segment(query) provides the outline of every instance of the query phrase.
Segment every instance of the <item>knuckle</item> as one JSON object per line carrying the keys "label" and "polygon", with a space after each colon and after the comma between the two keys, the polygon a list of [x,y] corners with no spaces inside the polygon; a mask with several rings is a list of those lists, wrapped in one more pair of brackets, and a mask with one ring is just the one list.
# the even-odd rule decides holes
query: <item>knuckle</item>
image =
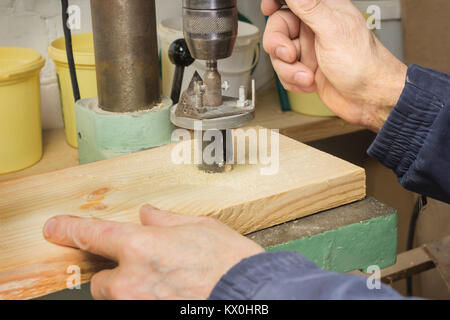
{"label": "knuckle", "polygon": [[362,32],[360,31],[365,31],[366,27],[365,26],[365,21],[363,18],[361,21],[360,17],[361,18],[360,16],[355,16],[350,19],[349,18],[348,25],[349,31],[352,35]]}
{"label": "knuckle", "polygon": [[363,33],[367,30],[365,20],[363,16],[358,12],[358,14],[349,15],[346,20],[341,22],[337,24],[331,24],[329,28],[329,32],[333,35],[340,36],[344,35],[346,38],[351,39],[355,38],[355,35],[359,35]]}
{"label": "knuckle", "polygon": [[121,248],[121,254],[124,259],[128,259],[132,258],[133,259],[145,256],[146,254],[146,248],[149,244],[150,240],[148,236],[140,233],[136,233],[131,235],[127,237],[124,243]]}

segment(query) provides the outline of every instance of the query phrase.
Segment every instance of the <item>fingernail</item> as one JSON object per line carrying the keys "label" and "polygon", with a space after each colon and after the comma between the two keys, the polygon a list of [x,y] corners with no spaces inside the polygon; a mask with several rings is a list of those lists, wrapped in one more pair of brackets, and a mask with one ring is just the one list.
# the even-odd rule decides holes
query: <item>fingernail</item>
{"label": "fingernail", "polygon": [[295,83],[296,82],[304,82],[304,80],[307,74],[303,72],[297,72],[294,78]]}
{"label": "fingernail", "polygon": [[44,235],[46,238],[50,238],[53,234],[56,228],[57,222],[58,221],[54,218],[53,218],[46,222],[46,223],[44,227]]}
{"label": "fingernail", "polygon": [[289,52],[287,48],[285,47],[278,47],[275,52],[277,57],[278,58],[282,60],[287,61],[289,60]]}

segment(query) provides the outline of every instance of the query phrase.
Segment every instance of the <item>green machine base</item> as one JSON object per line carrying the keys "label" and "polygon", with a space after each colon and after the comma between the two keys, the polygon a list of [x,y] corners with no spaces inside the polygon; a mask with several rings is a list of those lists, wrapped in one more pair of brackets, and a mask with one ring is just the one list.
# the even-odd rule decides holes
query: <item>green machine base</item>
{"label": "green machine base", "polygon": [[106,112],[98,108],[98,98],[82,99],[76,103],[75,107],[77,126],[79,158],[80,164],[84,164],[121,156],[165,145],[171,143],[171,137],[174,127],[170,121],[170,108],[172,104],[171,99],[164,99],[160,106],[148,111],[129,113],[116,113]]}
{"label": "green machine base", "polygon": [[266,251],[297,251],[324,269],[337,272],[347,272],[355,270],[365,271],[368,267],[374,265],[382,269],[395,264],[397,253],[397,211],[369,197],[361,201],[290,222],[250,234],[249,238],[266,248]]}

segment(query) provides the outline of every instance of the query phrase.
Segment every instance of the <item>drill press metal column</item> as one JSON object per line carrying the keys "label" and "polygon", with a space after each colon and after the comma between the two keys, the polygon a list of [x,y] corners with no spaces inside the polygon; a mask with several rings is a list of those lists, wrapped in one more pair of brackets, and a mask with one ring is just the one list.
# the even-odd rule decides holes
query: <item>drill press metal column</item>
{"label": "drill press metal column", "polygon": [[96,63],[98,90],[98,98],[85,99],[77,101],[75,108],[77,123],[79,154],[79,160],[81,164],[112,158],[161,146],[170,143],[174,128],[170,121],[170,108],[172,104],[170,99],[161,97],[156,28],[155,0],[91,0],[91,5]]}
{"label": "drill press metal column", "polygon": [[161,101],[161,90],[159,76],[155,5],[155,0],[91,0],[91,6],[96,62],[99,105],[102,110],[113,112],[132,112],[150,109]]}

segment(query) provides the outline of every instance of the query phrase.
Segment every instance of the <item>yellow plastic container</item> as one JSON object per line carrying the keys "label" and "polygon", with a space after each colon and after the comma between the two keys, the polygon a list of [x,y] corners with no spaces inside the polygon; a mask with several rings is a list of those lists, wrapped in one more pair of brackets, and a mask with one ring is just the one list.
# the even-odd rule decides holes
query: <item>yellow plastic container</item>
{"label": "yellow plastic container", "polygon": [[40,102],[40,71],[45,63],[45,59],[37,52],[31,49],[8,47],[0,47],[0,174],[12,172],[27,168],[40,160],[42,156],[42,136]]}
{"label": "yellow plastic container", "polygon": [[[60,38],[52,42],[49,48],[49,55],[55,63],[61,97],[62,111],[64,122],[67,142],[73,147],[77,148],[77,137],[75,111],[75,105],[69,68],[67,58],[64,38]],[[72,39],[74,58],[77,72],[77,76],[81,98],[83,99],[97,96],[97,87],[95,67],[95,61],[93,37],[92,33],[73,35]]]}
{"label": "yellow plastic container", "polygon": [[292,111],[308,115],[317,116],[336,116],[320,99],[317,93],[312,93],[308,94],[292,92],[288,91],[288,95],[291,106]]}

